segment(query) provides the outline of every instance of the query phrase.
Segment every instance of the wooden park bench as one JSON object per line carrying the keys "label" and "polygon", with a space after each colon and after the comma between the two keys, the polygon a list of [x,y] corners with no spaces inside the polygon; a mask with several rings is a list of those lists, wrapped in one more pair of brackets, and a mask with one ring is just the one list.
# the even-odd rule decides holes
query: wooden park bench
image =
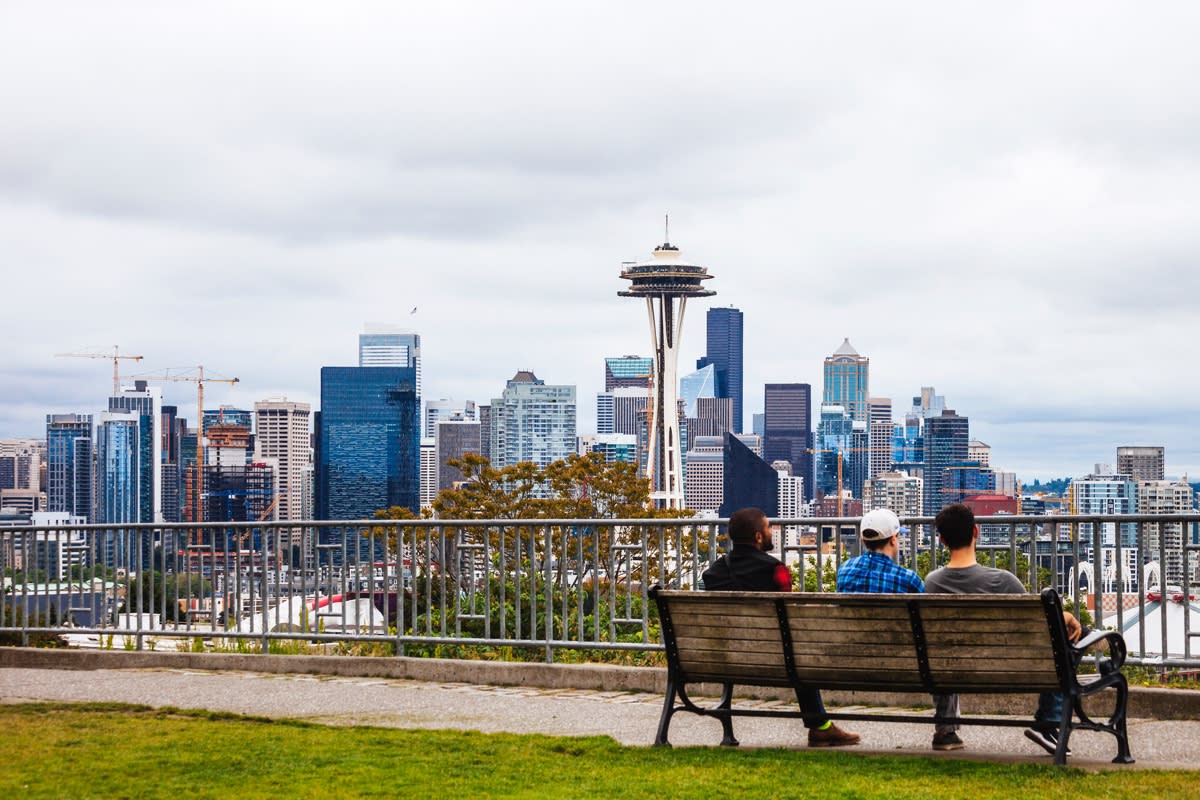
{"label": "wooden park bench", "polygon": [[[1059,595],[1049,588],[1039,595],[971,595],[861,594],[673,591],[655,587],[650,593],[658,607],[668,664],[668,685],[655,743],[667,746],[670,721],[678,710],[720,719],[724,745],[737,746],[731,721],[734,716],[802,717],[801,711],[733,707],[734,685],[876,692],[912,692],[949,694],[1062,692],[1064,699],[1055,764],[1065,764],[1071,730],[1097,730],[1111,733],[1117,740],[1115,763],[1132,763],[1126,729],[1127,682],[1120,671],[1127,652],[1120,633],[1096,630],[1077,643],[1068,642]],[[1028,719],[973,716],[942,718],[905,714],[828,713],[834,719],[1030,727]],[[1106,722],[1096,722],[1084,711],[1084,698],[1112,688],[1113,712]],[[1097,675],[1077,676],[1076,665],[1083,650],[1106,644],[1107,657]],[[700,707],[688,697],[688,688],[700,683],[723,684],[720,700],[714,707]]]}

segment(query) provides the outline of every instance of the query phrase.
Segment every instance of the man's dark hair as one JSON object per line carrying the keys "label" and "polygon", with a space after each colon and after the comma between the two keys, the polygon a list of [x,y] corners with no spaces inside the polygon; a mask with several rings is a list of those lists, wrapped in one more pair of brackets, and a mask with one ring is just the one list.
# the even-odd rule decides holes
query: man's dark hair
{"label": "man's dark hair", "polygon": [[734,512],[731,516],[729,522],[729,536],[734,543],[752,543],[758,530],[766,516],[762,510],[754,507],[747,507]]}
{"label": "man's dark hair", "polygon": [[863,539],[863,546],[868,550],[873,551],[877,551],[881,550],[888,545],[892,537],[882,539]]}
{"label": "man's dark hair", "polygon": [[935,528],[948,548],[952,550],[959,550],[972,545],[975,517],[973,511],[964,504],[957,503],[945,507],[937,515],[935,519]]}

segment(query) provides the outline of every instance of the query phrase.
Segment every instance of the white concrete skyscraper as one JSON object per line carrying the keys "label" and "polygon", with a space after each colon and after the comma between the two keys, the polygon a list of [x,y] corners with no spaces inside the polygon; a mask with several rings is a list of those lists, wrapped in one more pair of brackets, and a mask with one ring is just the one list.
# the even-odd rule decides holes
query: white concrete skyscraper
{"label": "white concrete skyscraper", "polygon": [[686,298],[712,296],[716,292],[702,288],[702,281],[712,278],[705,267],[684,263],[678,248],[667,242],[654,249],[651,261],[624,264],[620,277],[631,282],[630,288],[619,292],[619,296],[644,298],[649,318],[654,364],[649,412],[647,473],[651,480],[652,498],[658,507],[681,508],[684,504],[682,457],[678,409],[678,388],[677,365]]}
{"label": "white concrete skyscraper", "polygon": [[276,518],[280,520],[304,520],[304,487],[305,475],[311,464],[310,404],[290,401],[285,398],[272,398],[255,403],[255,460],[273,460],[278,468]]}

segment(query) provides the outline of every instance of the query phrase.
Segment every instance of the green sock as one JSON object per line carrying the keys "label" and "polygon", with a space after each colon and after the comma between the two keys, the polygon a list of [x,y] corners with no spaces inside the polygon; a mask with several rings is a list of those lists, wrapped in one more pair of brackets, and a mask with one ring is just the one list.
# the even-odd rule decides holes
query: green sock
{"label": "green sock", "polygon": [[832,720],[827,720],[824,724],[817,727],[816,730],[821,730],[821,731],[829,729],[832,725]]}

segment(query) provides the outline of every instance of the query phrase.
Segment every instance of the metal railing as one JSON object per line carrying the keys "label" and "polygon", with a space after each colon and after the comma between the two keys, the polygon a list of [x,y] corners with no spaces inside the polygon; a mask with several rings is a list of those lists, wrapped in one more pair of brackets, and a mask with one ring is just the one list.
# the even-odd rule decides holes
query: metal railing
{"label": "metal railing", "polygon": [[[504,648],[495,655],[556,660],[565,652],[603,650],[632,660],[662,650],[648,590],[655,583],[674,588],[699,588],[704,569],[725,547],[720,520],[706,519],[496,519],[317,522],[92,525],[1,528],[0,643],[29,645],[51,636],[77,646],[137,649],[221,649],[248,652],[309,652],[315,649],[454,656],[465,648]],[[1124,632],[1133,664],[1200,668],[1200,614],[1195,565],[1200,553],[1200,514],[1171,515],[1003,516],[981,518],[980,560],[1016,573],[1032,592],[1052,584],[1090,625]],[[780,554],[792,566],[802,590],[831,591],[838,566],[858,551],[857,518],[800,518],[781,520]],[[946,552],[932,532],[931,517],[907,517],[898,560],[921,573],[945,561]]]}

